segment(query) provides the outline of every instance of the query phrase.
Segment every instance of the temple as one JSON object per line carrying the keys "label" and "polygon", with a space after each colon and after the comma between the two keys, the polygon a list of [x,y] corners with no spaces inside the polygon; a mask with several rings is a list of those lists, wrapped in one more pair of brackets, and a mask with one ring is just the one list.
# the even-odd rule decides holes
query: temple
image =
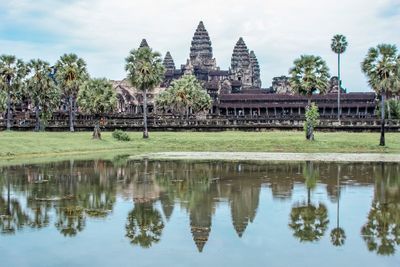
{"label": "temple", "polygon": [[[222,69],[218,66],[213,54],[212,42],[203,22],[199,22],[192,39],[189,56],[186,63],[177,68],[171,53],[167,52],[164,57],[163,64],[166,70],[164,80],[161,85],[149,94],[148,113],[158,113],[154,98],[161,92],[169,87],[173,81],[187,74],[192,74],[200,81],[203,87],[213,99],[213,106],[210,111],[210,115],[227,116],[270,117],[278,118],[297,117],[304,116],[308,98],[293,93],[287,76],[273,78],[272,85],[266,88],[262,88],[260,66],[255,52],[248,48],[244,40],[241,36],[233,47],[230,68]],[[347,93],[344,88],[340,88],[342,93],[341,100],[341,113],[343,117],[362,118],[374,117],[376,106],[375,93]],[[141,114],[143,110],[141,93],[129,85],[125,79],[121,81],[113,81],[119,100],[118,111],[127,114]],[[336,118],[338,113],[337,101],[338,81],[337,77],[331,77],[327,94],[323,95],[313,95],[313,100],[318,106],[322,118]],[[147,40],[143,39],[139,47],[148,46]]]}

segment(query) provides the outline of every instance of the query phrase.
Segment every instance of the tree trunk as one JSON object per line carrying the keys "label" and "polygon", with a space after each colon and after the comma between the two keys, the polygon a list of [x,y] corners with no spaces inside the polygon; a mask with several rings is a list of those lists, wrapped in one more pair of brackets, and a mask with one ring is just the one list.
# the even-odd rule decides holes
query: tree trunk
{"label": "tree trunk", "polygon": [[143,134],[143,138],[149,138],[148,130],[147,119],[147,89],[144,89],[143,92],[143,119],[144,125]]}
{"label": "tree trunk", "polygon": [[341,116],[341,109],[340,104],[341,88],[341,83],[340,66],[340,53],[338,53],[338,100],[337,98],[338,106],[338,121],[340,124]]}
{"label": "tree trunk", "polygon": [[6,121],[7,119],[6,124],[7,130],[11,130],[11,95],[10,90],[7,95],[7,116]]}
{"label": "tree trunk", "polygon": [[[312,127],[309,123],[306,117],[306,139],[309,140],[313,140],[313,134],[312,130],[313,131]],[[311,95],[308,95],[308,104],[306,108],[306,112],[307,114],[307,110],[311,107]]]}
{"label": "tree trunk", "polygon": [[36,119],[35,124],[35,130],[36,132],[40,131],[40,114],[39,107],[40,106],[36,105],[35,110],[35,115]]}
{"label": "tree trunk", "polygon": [[385,95],[382,91],[381,98],[381,131],[380,142],[380,146],[385,146]]}
{"label": "tree trunk", "polygon": [[95,123],[94,131],[92,137],[94,139],[101,140],[101,133],[99,123],[99,119],[96,118]]}
{"label": "tree trunk", "polygon": [[74,132],[74,121],[73,117],[74,111],[73,101],[73,97],[72,93],[69,97],[69,122],[70,132]]}

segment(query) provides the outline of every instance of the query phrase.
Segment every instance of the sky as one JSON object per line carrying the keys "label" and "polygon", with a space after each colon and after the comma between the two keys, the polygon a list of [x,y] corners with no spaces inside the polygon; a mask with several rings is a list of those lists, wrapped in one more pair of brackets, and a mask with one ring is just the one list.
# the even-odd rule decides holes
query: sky
{"label": "sky", "polygon": [[0,0],[0,54],[13,54],[25,60],[40,58],[53,63],[64,53],[76,53],[87,62],[89,71],[92,77],[105,77],[109,79],[123,79],[126,75],[124,68],[125,60],[130,50],[138,47],[142,38],[146,38],[150,46],[164,55],[170,50],[177,67],[185,63],[189,55],[190,43],[199,21],[203,21],[212,41],[214,56],[220,69],[229,69],[233,49],[239,37],[243,37],[249,49],[255,51],[261,67],[261,76],[264,88],[271,86],[272,78],[287,74],[295,59],[301,55],[310,54],[321,56],[329,66],[331,75],[337,75],[337,56],[330,50],[331,37],[339,32],[347,37],[350,46],[342,57],[342,78],[344,87],[353,92],[370,90],[365,77],[360,69],[360,64],[370,47],[383,43],[395,44],[400,48],[400,0],[228,0],[149,0],[145,1],[129,0]]}

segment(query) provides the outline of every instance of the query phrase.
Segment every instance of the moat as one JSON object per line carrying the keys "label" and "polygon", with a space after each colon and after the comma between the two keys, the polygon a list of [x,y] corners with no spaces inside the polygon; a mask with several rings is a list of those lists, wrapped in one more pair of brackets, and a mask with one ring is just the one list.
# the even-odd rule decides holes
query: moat
{"label": "moat", "polygon": [[0,167],[0,266],[232,266],[400,266],[400,164],[390,163],[322,163],[312,162],[280,163],[222,162],[130,160],[122,155],[111,161],[70,161],[46,164]]}

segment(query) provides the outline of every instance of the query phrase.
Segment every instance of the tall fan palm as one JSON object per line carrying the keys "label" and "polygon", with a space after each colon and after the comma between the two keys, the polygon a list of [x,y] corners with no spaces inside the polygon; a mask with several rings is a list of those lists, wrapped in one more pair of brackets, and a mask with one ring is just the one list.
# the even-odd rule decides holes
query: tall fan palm
{"label": "tall fan palm", "polygon": [[21,97],[24,84],[24,79],[28,73],[26,66],[22,60],[18,59],[12,55],[0,55],[0,89],[6,97],[6,109],[7,115],[6,120],[7,130],[11,130],[11,108],[13,104],[18,101]]}
{"label": "tall fan palm", "polygon": [[338,121],[340,121],[341,113],[340,103],[341,85],[340,58],[341,54],[345,52],[348,45],[348,43],[345,36],[344,35],[336,34],[332,39],[331,47],[332,51],[338,55],[338,104]]}
{"label": "tall fan palm", "polygon": [[55,82],[51,76],[52,69],[49,63],[38,59],[35,60],[31,60],[28,64],[32,76],[27,79],[27,94],[35,107],[36,115],[36,123],[35,130],[38,131],[44,128],[43,121],[46,121],[51,115],[54,110],[59,106],[60,100],[60,91]]}
{"label": "tall fan palm", "polygon": [[377,94],[381,96],[381,129],[380,146],[385,146],[385,98],[389,97],[391,94],[397,92],[400,88],[400,57],[397,53],[397,48],[395,45],[385,44],[381,44],[376,47],[370,48],[364,60],[361,64],[362,70],[368,78],[368,82],[371,87]]}
{"label": "tall fan palm", "polygon": [[128,73],[128,79],[132,85],[143,93],[143,115],[144,125],[143,138],[148,138],[147,119],[147,92],[152,90],[161,83],[164,76],[165,71],[162,62],[161,54],[157,52],[153,52],[152,49],[146,46],[144,46],[137,49],[131,51],[126,59],[126,64],[125,68]]}
{"label": "tall fan palm", "polygon": [[80,87],[89,77],[89,75],[86,68],[86,64],[84,60],[80,58],[75,54],[63,54],[57,62],[55,66],[56,68],[56,75],[55,73],[56,80],[62,91],[64,95],[68,100],[69,114],[69,121],[70,131],[73,132],[74,130],[74,118],[76,102],[76,98]]}

